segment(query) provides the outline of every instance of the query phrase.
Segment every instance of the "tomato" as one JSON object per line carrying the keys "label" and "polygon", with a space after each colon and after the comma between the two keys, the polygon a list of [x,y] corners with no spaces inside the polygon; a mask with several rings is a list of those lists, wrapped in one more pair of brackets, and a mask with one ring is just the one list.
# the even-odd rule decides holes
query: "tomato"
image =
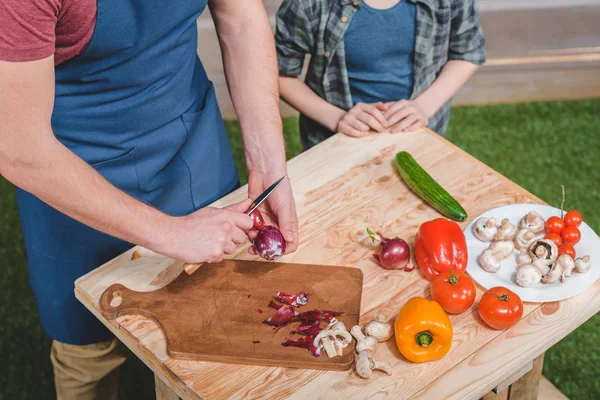
{"label": "tomato", "polygon": [[563,243],[562,236],[556,233],[547,233],[544,238],[552,241],[557,245],[555,246],[560,247]]}
{"label": "tomato", "polygon": [[523,314],[523,305],[521,300],[517,294],[504,287],[493,287],[484,293],[478,306],[479,314],[485,323],[494,329],[503,330],[509,328],[517,323],[521,318]]}
{"label": "tomato", "polygon": [[548,219],[545,224],[545,230],[549,233],[555,233],[560,234],[564,228],[564,221],[560,218],[557,216],[553,216],[549,218]]}
{"label": "tomato", "polygon": [[572,244],[564,244],[559,247],[558,256],[565,254],[569,255],[572,259],[576,259],[576,252]]}
{"label": "tomato", "polygon": [[441,272],[431,283],[431,294],[433,299],[440,304],[444,311],[453,314],[459,314],[469,309],[475,301],[476,293],[476,289],[472,279],[466,275],[457,276],[453,270]]}
{"label": "tomato", "polygon": [[570,210],[565,214],[563,218],[566,227],[578,227],[581,225],[582,221],[582,217],[581,215],[578,211],[574,210]]}
{"label": "tomato", "polygon": [[565,227],[561,234],[564,243],[573,244],[578,243],[580,240],[581,236],[580,232],[577,227],[569,226],[571,227]]}

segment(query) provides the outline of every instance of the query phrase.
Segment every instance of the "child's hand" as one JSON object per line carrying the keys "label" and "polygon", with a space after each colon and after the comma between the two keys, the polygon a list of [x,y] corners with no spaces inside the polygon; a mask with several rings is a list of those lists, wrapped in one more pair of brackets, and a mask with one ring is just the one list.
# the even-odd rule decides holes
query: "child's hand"
{"label": "child's hand", "polygon": [[389,126],[383,113],[388,110],[388,106],[380,102],[371,104],[358,103],[347,112],[344,115],[338,123],[337,128],[338,131],[347,135],[355,137],[362,137],[368,135],[370,131],[383,132]]}
{"label": "child's hand", "polygon": [[427,125],[428,119],[426,115],[418,103],[413,100],[402,100],[385,104],[390,108],[384,113],[384,116],[388,122],[388,127],[391,127],[390,133],[397,133],[403,131],[415,131],[423,126]]}

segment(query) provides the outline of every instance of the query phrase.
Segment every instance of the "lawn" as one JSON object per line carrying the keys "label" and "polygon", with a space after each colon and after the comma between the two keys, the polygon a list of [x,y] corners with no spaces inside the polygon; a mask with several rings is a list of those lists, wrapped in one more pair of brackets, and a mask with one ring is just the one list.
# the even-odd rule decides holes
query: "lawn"
{"label": "lawn", "polygon": [[[581,211],[587,223],[600,233],[600,214],[595,207],[600,206],[600,167],[600,100],[547,102],[512,105],[455,108],[447,138],[463,149],[552,205],[560,206],[560,185],[565,184],[567,195],[567,208],[576,208]],[[4,260],[0,276],[0,357],[3,361],[0,376],[0,399],[52,399],[54,395],[51,368],[48,356],[50,340],[41,330],[37,318],[35,305],[28,285],[24,251],[13,190],[9,183],[0,178],[0,259]],[[600,315],[596,315],[546,353],[544,375],[571,399],[600,399]],[[123,370],[123,399],[144,399],[153,397],[153,376],[139,361],[131,359]],[[284,121],[288,158],[297,155],[300,151],[296,118],[291,118]],[[245,181],[247,173],[243,164],[243,152],[237,124],[229,121],[228,128],[241,177]]]}

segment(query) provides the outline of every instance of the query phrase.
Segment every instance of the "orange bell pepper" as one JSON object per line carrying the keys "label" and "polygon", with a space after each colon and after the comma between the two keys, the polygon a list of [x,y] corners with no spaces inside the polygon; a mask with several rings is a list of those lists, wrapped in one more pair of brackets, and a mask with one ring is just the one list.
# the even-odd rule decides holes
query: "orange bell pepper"
{"label": "orange bell pepper", "polygon": [[433,280],[438,276],[440,272],[454,270],[455,274],[459,276],[463,274],[466,268],[468,259],[466,240],[461,228],[457,223],[443,218],[438,218],[421,224],[415,237],[415,256],[420,269],[429,280]]}
{"label": "orange bell pepper", "polygon": [[399,351],[404,357],[413,362],[422,362],[439,359],[446,355],[451,348],[453,329],[448,316],[437,302],[420,297],[414,297],[409,300],[400,311],[395,323],[395,338]]}

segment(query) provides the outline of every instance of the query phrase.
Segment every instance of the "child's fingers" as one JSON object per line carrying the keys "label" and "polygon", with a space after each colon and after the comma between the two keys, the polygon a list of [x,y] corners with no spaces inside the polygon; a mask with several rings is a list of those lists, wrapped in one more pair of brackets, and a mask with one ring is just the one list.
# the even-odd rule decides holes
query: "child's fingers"
{"label": "child's fingers", "polygon": [[418,117],[416,115],[412,114],[411,114],[404,119],[394,127],[391,131],[391,133],[396,133],[405,130],[405,129],[413,124],[418,121]]}
{"label": "child's fingers", "polygon": [[[365,111],[361,111],[358,115],[357,113],[357,119],[363,123],[367,124],[370,128],[378,132],[383,132],[385,129],[383,124],[379,122],[379,121],[376,117],[369,113]],[[382,115],[381,118],[383,118]]]}
{"label": "child's fingers", "polygon": [[384,119],[385,117],[388,121],[390,117],[391,116],[401,109],[405,107],[410,104],[410,102],[406,100],[399,100],[401,101],[394,102],[390,107],[384,114]]}
{"label": "child's fingers", "polygon": [[360,131],[367,132],[370,130],[369,126],[361,121],[356,117],[352,116],[345,120],[346,124],[355,129]]}
{"label": "child's fingers", "polygon": [[392,103],[385,103],[379,102],[374,104],[377,109],[383,112],[387,111],[390,107]]}
{"label": "child's fingers", "polygon": [[384,130],[387,123],[387,121],[380,110],[373,104],[362,104],[362,102],[359,106],[363,113],[366,113],[374,118],[379,123],[377,123],[363,119],[363,122],[365,122],[369,125],[375,130],[380,132]]}
{"label": "child's fingers", "polygon": [[388,122],[389,126],[393,126],[406,118],[410,115],[414,115],[415,111],[413,107],[404,107],[388,118]]}
{"label": "child's fingers", "polygon": [[360,131],[352,127],[345,122],[340,122],[339,127],[339,132],[340,132],[349,136],[356,137],[362,137],[368,135],[368,132],[366,132]]}
{"label": "child's fingers", "polygon": [[419,120],[413,124],[407,128],[404,131],[413,132],[419,129],[424,125],[422,121]]}

